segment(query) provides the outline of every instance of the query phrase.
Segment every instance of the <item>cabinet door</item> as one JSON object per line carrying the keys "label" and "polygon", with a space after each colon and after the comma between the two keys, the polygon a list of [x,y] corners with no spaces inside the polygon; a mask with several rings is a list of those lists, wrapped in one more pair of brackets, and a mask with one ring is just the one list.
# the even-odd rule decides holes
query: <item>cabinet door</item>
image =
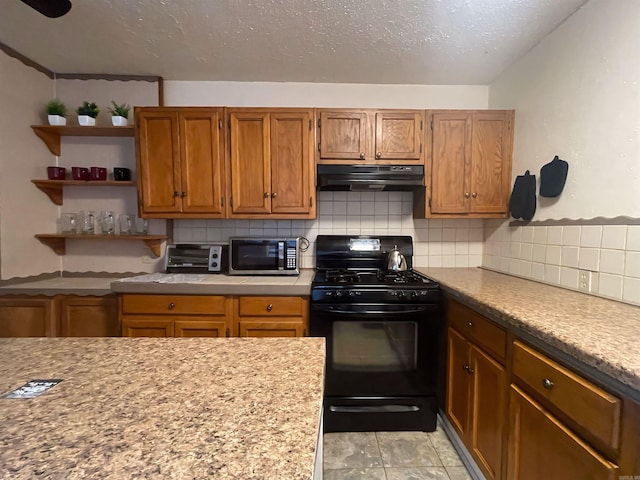
{"label": "cabinet door", "polygon": [[0,337],[33,337],[56,336],[56,312],[54,300],[50,297],[10,297],[6,298],[0,298]]}
{"label": "cabinet door", "polygon": [[503,437],[506,412],[505,407],[506,375],[504,367],[478,348],[472,345],[470,351],[471,355],[470,370],[472,385],[472,402],[471,451],[487,478],[492,479],[501,479],[501,472]]}
{"label": "cabinet door", "polygon": [[471,115],[466,112],[433,113],[433,128],[431,178],[431,213],[467,213],[469,208],[470,190],[468,171],[471,154]]}
{"label": "cabinet door", "polygon": [[312,111],[290,113],[271,113],[270,137],[271,187],[271,212],[284,214],[291,213],[309,213],[311,209],[311,195],[313,184],[312,165],[312,157],[310,153]]}
{"label": "cabinet door", "polygon": [[174,337],[174,322],[173,318],[152,317],[146,317],[142,316],[136,317],[128,317],[124,316],[122,320],[122,335],[126,337]]}
{"label": "cabinet door", "polygon": [[362,111],[320,111],[320,147],[319,158],[331,160],[364,160],[372,155],[369,152],[369,127],[367,119],[367,113]]}
{"label": "cabinet door", "polygon": [[267,321],[263,319],[242,319],[239,323],[239,336],[244,337],[301,337],[305,335],[304,322],[302,318],[298,320],[289,318],[285,319],[279,319],[275,318]]}
{"label": "cabinet door", "polygon": [[160,213],[181,212],[180,194],[181,190],[181,179],[179,155],[178,124],[178,114],[174,111],[154,108],[136,110],[136,147],[138,163],[138,187],[139,204],[143,212],[150,213]]}
{"label": "cabinet door", "polygon": [[470,366],[469,351],[469,343],[453,329],[449,329],[448,333],[447,374],[447,387],[446,410],[447,415],[452,424],[464,441],[470,426],[471,396],[471,387],[469,371]]}
{"label": "cabinet door", "polygon": [[229,329],[228,329],[225,317],[218,317],[192,318],[184,317],[186,318],[175,319],[174,329],[175,337],[225,337],[229,336]]}
{"label": "cabinet door", "polygon": [[231,164],[232,213],[263,214],[271,212],[270,149],[269,145],[270,133],[269,114],[262,112],[232,112],[230,114]]}
{"label": "cabinet door", "polygon": [[221,131],[223,116],[222,109],[207,110],[193,109],[179,113],[181,165],[181,187],[182,211],[186,213],[200,213],[224,215],[223,203],[224,191],[224,175]]}
{"label": "cabinet door", "polygon": [[375,160],[413,160],[420,161],[423,159],[422,150],[423,127],[424,121],[424,114],[420,112],[392,113],[394,112],[377,112],[375,120],[376,129],[375,142]]}
{"label": "cabinet door", "polygon": [[506,213],[508,198],[510,193],[511,169],[511,136],[513,112],[499,111],[492,112],[476,112],[472,114],[473,119],[472,138],[471,144],[472,148],[471,158],[470,181],[471,199],[469,209],[470,213]]}
{"label": "cabinet door", "polygon": [[508,480],[570,479],[593,480],[612,480],[617,478],[618,467],[603,458],[516,386],[512,385],[510,391],[510,434],[508,452]]}
{"label": "cabinet door", "polygon": [[118,316],[118,304],[116,295],[93,297],[65,296],[60,300],[60,335],[67,337],[110,337],[121,336],[121,329]]}

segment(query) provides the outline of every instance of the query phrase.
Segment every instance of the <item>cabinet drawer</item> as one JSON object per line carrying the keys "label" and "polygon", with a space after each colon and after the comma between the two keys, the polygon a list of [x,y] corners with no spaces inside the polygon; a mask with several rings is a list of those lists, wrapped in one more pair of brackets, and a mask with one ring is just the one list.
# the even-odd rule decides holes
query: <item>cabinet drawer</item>
{"label": "cabinet drawer", "polygon": [[289,316],[306,316],[306,310],[305,312],[307,302],[302,297],[286,297],[282,296],[274,297],[268,297],[254,296],[250,297],[240,297],[239,302],[239,316],[266,316],[270,317]]}
{"label": "cabinet drawer", "polygon": [[602,444],[615,450],[619,447],[620,429],[621,400],[567,369],[540,353],[518,341],[514,341],[513,350],[513,374],[535,393],[541,403],[551,409],[557,410],[576,423],[576,430],[581,430],[587,436],[591,436]]}
{"label": "cabinet drawer", "polygon": [[202,296],[180,295],[122,295],[122,313],[128,314],[225,314],[225,296]]}
{"label": "cabinet drawer", "polygon": [[450,301],[448,313],[451,325],[474,343],[481,347],[491,355],[500,360],[504,361],[506,354],[506,333],[504,329],[496,324],[467,307],[455,301]]}

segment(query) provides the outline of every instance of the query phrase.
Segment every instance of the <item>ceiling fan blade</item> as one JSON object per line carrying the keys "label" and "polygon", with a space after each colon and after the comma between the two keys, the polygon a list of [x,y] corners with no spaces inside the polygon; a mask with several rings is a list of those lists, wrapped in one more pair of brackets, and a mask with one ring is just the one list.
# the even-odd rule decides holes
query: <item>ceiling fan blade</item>
{"label": "ceiling fan blade", "polygon": [[50,18],[57,18],[62,16],[70,10],[72,6],[70,0],[20,0],[24,3],[28,5],[40,13]]}

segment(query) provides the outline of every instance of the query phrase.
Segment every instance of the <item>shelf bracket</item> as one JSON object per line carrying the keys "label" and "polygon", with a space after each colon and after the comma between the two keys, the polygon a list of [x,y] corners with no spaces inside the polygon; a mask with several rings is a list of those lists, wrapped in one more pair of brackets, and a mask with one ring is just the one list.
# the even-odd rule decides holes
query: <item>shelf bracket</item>
{"label": "shelf bracket", "polygon": [[143,239],[144,242],[156,257],[159,257],[161,252],[161,245],[163,241],[163,239]]}
{"label": "shelf bracket", "polygon": [[31,126],[37,136],[45,143],[51,153],[56,156],[61,156],[61,150],[60,133],[56,131],[52,131],[51,129],[41,128],[38,126]]}
{"label": "shelf bracket", "polygon": [[42,236],[36,235],[36,238],[45,245],[49,247],[58,255],[66,255],[66,239],[62,237]]}
{"label": "shelf bracket", "polygon": [[63,205],[63,184],[54,184],[50,182],[44,182],[37,180],[31,180],[37,187],[39,189],[47,195],[53,203],[59,206]]}

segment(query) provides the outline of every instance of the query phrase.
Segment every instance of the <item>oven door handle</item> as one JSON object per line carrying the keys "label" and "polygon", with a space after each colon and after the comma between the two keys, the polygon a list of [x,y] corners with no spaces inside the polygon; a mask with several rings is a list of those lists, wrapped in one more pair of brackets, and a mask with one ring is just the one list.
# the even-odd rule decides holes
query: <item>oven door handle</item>
{"label": "oven door handle", "polygon": [[373,314],[389,316],[396,316],[412,314],[432,312],[440,310],[439,305],[425,305],[415,308],[409,308],[401,310],[386,310],[383,308],[375,310],[371,308],[381,307],[373,305],[366,307],[360,308],[353,310],[349,310],[339,309],[331,306],[323,305],[312,305],[311,310],[315,312],[328,313],[342,315],[362,315]]}

